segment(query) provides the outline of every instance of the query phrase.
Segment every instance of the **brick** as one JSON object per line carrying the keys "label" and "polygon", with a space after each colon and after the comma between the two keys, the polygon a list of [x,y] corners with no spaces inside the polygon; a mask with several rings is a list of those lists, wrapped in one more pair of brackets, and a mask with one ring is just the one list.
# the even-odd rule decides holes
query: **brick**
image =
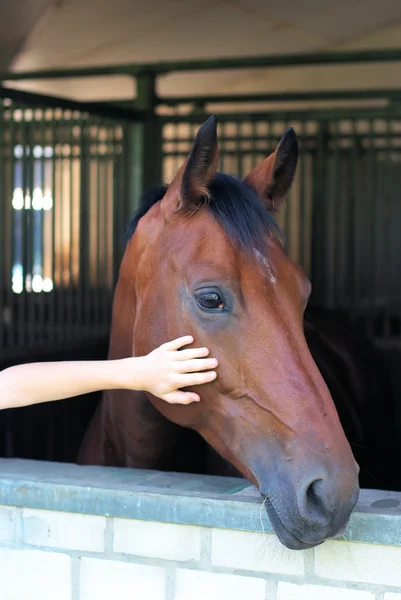
{"label": "brick", "polygon": [[244,598],[252,598],[252,600],[265,600],[266,583],[263,579],[233,575],[220,574],[191,570],[178,569],[176,573],[175,594],[175,600],[244,600]]}
{"label": "brick", "polygon": [[77,550],[99,552],[104,552],[104,535],[106,523],[105,517],[41,510],[23,509],[24,531],[24,539],[25,543],[30,545],[72,550]]}
{"label": "brick", "polygon": [[16,519],[16,508],[8,507],[0,507],[0,543],[9,543],[15,541]]}
{"label": "brick", "polygon": [[401,585],[401,547],[379,545],[338,541],[332,541],[315,548],[315,573],[320,576],[337,580],[397,586]]}
{"label": "brick", "polygon": [[298,585],[289,583],[279,582],[277,596],[277,600],[375,600],[375,595],[369,592],[335,587],[312,585]]}
{"label": "brick", "polygon": [[212,533],[212,564],[217,566],[268,573],[304,575],[304,552],[291,551],[282,546],[275,535],[249,532],[243,532],[230,530],[214,529]]}
{"label": "brick", "polygon": [[83,558],[81,562],[80,577],[80,600],[137,600],[148,598],[152,600],[165,600],[165,570],[157,567],[114,561]]}
{"label": "brick", "polygon": [[71,600],[71,560],[68,555],[32,550],[14,550],[2,548],[0,552],[0,600]]}
{"label": "brick", "polygon": [[113,548],[115,552],[145,557],[179,561],[200,560],[201,546],[201,533],[198,527],[146,521],[122,519],[114,519],[114,543]]}

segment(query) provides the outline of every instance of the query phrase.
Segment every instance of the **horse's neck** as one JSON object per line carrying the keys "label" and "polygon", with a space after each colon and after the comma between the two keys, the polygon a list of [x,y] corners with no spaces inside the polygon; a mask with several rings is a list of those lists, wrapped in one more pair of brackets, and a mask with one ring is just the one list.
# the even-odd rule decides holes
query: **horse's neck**
{"label": "horse's neck", "polygon": [[178,427],[169,421],[154,408],[145,393],[126,390],[105,392],[102,403],[102,426],[105,446],[108,450],[110,463],[110,453],[114,458],[115,464],[126,467],[163,470],[169,468],[169,463],[176,441]]}

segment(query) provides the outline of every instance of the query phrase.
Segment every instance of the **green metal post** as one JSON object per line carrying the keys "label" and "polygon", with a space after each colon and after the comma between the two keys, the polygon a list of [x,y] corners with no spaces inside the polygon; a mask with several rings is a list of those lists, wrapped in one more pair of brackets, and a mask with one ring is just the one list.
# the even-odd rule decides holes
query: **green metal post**
{"label": "green metal post", "polygon": [[324,227],[326,219],[325,208],[325,188],[326,166],[327,147],[329,131],[327,121],[324,120],[319,123],[319,128],[316,139],[317,145],[313,158],[313,189],[312,228],[311,271],[311,279],[313,286],[312,296],[313,304],[317,304],[321,306],[326,306],[326,282],[329,274],[325,272],[326,264],[326,233]]}
{"label": "green metal post", "polygon": [[156,76],[151,73],[143,73],[137,77],[137,97],[135,103],[144,116],[142,122],[133,124],[125,128],[128,135],[126,142],[126,163],[128,183],[128,207],[129,212],[126,216],[127,220],[139,206],[141,194],[144,190],[161,183],[162,179],[162,125],[156,113]]}

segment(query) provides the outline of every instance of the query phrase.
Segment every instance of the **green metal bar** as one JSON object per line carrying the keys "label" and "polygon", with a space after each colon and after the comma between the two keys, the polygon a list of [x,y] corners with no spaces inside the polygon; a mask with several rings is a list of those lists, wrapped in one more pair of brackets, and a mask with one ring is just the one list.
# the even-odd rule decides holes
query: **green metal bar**
{"label": "green metal bar", "polygon": [[137,99],[136,103],[138,108],[143,111],[146,115],[142,123],[138,128],[142,147],[141,151],[142,157],[142,188],[147,189],[160,183],[162,179],[162,126],[155,113],[156,101],[156,80],[154,75],[150,75],[145,73],[137,78]]}
{"label": "green metal bar", "polygon": [[300,142],[298,168],[300,182],[299,183],[299,187],[300,189],[298,201],[300,206],[300,214],[299,245],[299,261],[302,267],[305,268],[306,249],[305,245],[307,228],[306,225],[307,221],[306,198],[305,188],[306,182],[305,172],[306,166],[306,150],[304,141],[306,137],[306,122],[302,120],[299,136]]}
{"label": "green metal bar", "polygon": [[[162,106],[175,106],[191,104],[198,105],[200,102],[202,107],[201,113],[205,112],[205,105],[210,104],[256,103],[283,102],[335,101],[364,100],[381,100],[398,101],[401,97],[401,89],[395,88],[386,88],[384,89],[365,89],[347,90],[339,91],[335,90],[308,92],[288,92],[236,94],[208,94],[196,96],[156,96],[156,104]],[[135,105],[135,100],[129,98],[127,99],[103,100],[96,100],[92,101],[93,105],[102,107],[129,108]]]}
{"label": "green metal bar", "polygon": [[257,132],[257,125],[254,121],[251,125],[252,129],[251,140],[252,145],[251,146],[251,167],[252,169],[256,166],[257,162],[257,141],[258,137]]}
{"label": "green metal bar", "polygon": [[323,119],[318,123],[317,142],[317,146],[316,151],[313,156],[313,171],[312,180],[313,186],[312,211],[312,242],[311,265],[311,277],[313,285],[312,292],[312,297],[315,304],[325,306],[326,296],[326,282],[324,269],[326,248],[325,241],[325,233],[323,229],[325,216],[324,198],[325,194],[325,159],[327,155],[326,149],[327,141],[327,121]]}
{"label": "green metal bar", "polygon": [[[113,236],[112,259],[112,288],[116,284],[118,277],[121,255],[123,228],[123,221],[125,217],[125,210],[124,202],[129,188],[127,179],[125,176],[126,173],[124,159],[124,152],[117,154],[116,150],[117,146],[117,142],[116,127],[114,127],[113,132],[114,158],[113,156],[113,189],[112,194]],[[122,131],[122,136],[121,145],[124,150],[127,134],[125,126]],[[108,321],[110,322],[111,315],[108,313]]]}
{"label": "green metal bar", "polygon": [[107,287],[107,278],[109,270],[109,255],[110,249],[108,244],[110,224],[108,218],[108,203],[114,199],[109,194],[109,179],[108,175],[109,167],[113,159],[108,158],[108,150],[109,144],[113,144],[111,134],[113,133],[113,129],[109,124],[106,129],[105,150],[103,160],[104,166],[102,190],[104,190],[103,195],[103,223],[104,227],[103,246],[103,262],[101,268],[102,277],[101,278],[101,310],[99,331],[101,333],[107,323],[108,318],[107,309],[108,290]]}
{"label": "green metal bar", "polygon": [[244,176],[243,171],[243,155],[249,154],[248,153],[248,151],[241,151],[241,140],[242,142],[241,133],[241,123],[237,122],[236,127],[238,141],[237,142],[236,154],[237,156],[237,173],[236,173],[238,177],[242,177]]}
{"label": "green metal bar", "polygon": [[[193,96],[161,97],[157,97],[157,104],[162,105],[173,106],[196,103],[202,100],[203,103],[208,104],[254,103],[283,102],[320,101],[328,101],[371,100],[380,99],[399,100],[401,97],[401,89],[366,89],[357,90],[302,92],[287,92],[255,94],[232,94]],[[132,101],[120,100],[118,101],[107,101],[107,103],[102,102],[101,105],[124,106],[130,102],[132,106]]]}
{"label": "green metal bar", "polygon": [[333,230],[332,236],[333,250],[332,260],[333,260],[332,282],[333,300],[334,307],[337,308],[339,301],[339,291],[342,285],[341,268],[341,263],[339,257],[341,255],[343,244],[342,235],[343,237],[343,229],[341,219],[340,207],[343,200],[343,191],[341,185],[341,142],[340,121],[333,121],[332,145],[332,179],[330,187],[333,195],[332,203],[333,201],[332,221],[331,226]]}
{"label": "green metal bar", "polygon": [[[40,165],[40,186],[43,200],[45,193],[45,157],[44,157],[46,142],[45,115],[45,111],[42,110],[40,122],[38,126],[38,142],[41,148]],[[45,338],[45,298],[46,294],[42,290],[38,295],[38,330],[37,335],[38,343],[44,344]],[[45,225],[46,213],[43,209],[43,204],[39,214],[41,226],[40,231],[40,250],[42,286],[44,279],[44,257],[46,250]]]}
{"label": "green metal bar", "polygon": [[57,107],[64,110],[86,112],[107,118],[119,120],[136,121],[141,121],[143,117],[143,113],[135,108],[133,102],[129,110],[124,108],[108,106],[102,106],[98,103],[84,102],[80,102],[55,96],[37,94],[0,86],[0,97],[4,98],[8,98],[24,104],[30,107],[48,107],[50,108]]}
{"label": "green metal bar", "polygon": [[67,333],[66,337],[72,339],[78,335],[74,323],[73,317],[75,310],[75,293],[72,275],[73,253],[73,249],[75,246],[74,239],[73,216],[74,205],[73,198],[73,186],[74,182],[73,173],[73,160],[74,138],[74,132],[73,127],[69,124],[69,118],[66,122],[66,126],[68,130],[69,159],[67,163],[69,167],[69,240],[70,242],[68,252],[68,271],[67,316]]}
{"label": "green metal bar", "polygon": [[80,324],[85,334],[89,325],[90,306],[89,301],[90,288],[89,279],[89,259],[90,237],[90,161],[89,157],[90,145],[90,126],[82,119],[80,131],[80,192],[79,196],[80,208],[79,243],[79,272],[78,297],[80,320]]}
{"label": "green metal bar", "polygon": [[[385,152],[384,177],[382,181],[382,193],[386,209],[389,219],[389,227],[388,231],[389,239],[388,253],[389,261],[390,280],[391,284],[399,280],[399,274],[394,268],[396,265],[395,257],[396,247],[395,240],[399,238],[399,231],[400,225],[396,217],[394,202],[393,174],[394,164],[391,160],[392,149],[393,150],[390,138],[391,128],[392,122],[387,118],[385,128]],[[383,336],[388,338],[391,332],[389,309],[387,305],[384,317],[384,327]]]}
{"label": "green metal bar", "polygon": [[[281,120],[286,121],[289,117],[293,120],[300,120],[306,117],[312,120],[343,118],[381,118],[386,117],[401,118],[401,107],[397,104],[390,107],[375,108],[319,109],[303,109],[289,110],[253,111],[219,113],[218,118],[220,123],[232,121],[241,121],[250,122],[268,120]],[[175,122],[186,123],[196,123],[200,124],[206,120],[211,114],[209,111],[201,115],[191,115],[193,114],[161,116],[158,117],[161,123],[171,123]]]}
{"label": "green metal bar", "polygon": [[375,145],[374,124],[374,120],[369,120],[369,142],[367,156],[367,167],[365,170],[365,175],[367,182],[367,198],[363,201],[367,204],[366,209],[369,219],[368,225],[369,231],[369,241],[368,239],[369,252],[368,252],[370,268],[367,268],[367,278],[369,289],[370,300],[369,305],[371,315],[366,324],[368,333],[373,336],[374,331],[372,317],[374,317],[375,309],[373,301],[376,296],[376,254],[381,252],[382,244],[383,240],[377,237],[376,203],[378,205],[376,170],[377,166],[375,158],[374,145]]}
{"label": "green metal bar", "polygon": [[25,346],[27,300],[26,281],[28,273],[28,262],[29,258],[28,239],[28,219],[29,217],[25,202],[26,195],[30,192],[30,183],[28,179],[29,165],[27,157],[27,150],[30,149],[29,142],[29,138],[27,132],[26,109],[22,111],[21,130],[22,160],[22,184],[24,200],[24,206],[21,212],[22,222],[21,234],[22,259],[22,263],[23,283],[22,281],[23,290],[19,298],[20,302],[18,320],[18,328],[19,346]]}
{"label": "green metal bar", "polygon": [[101,122],[97,121],[96,124],[96,135],[95,139],[96,153],[97,155],[95,163],[96,175],[96,215],[95,219],[96,227],[96,274],[94,287],[91,291],[94,305],[94,329],[98,331],[100,324],[101,300],[100,296],[101,292],[100,277],[101,230],[101,205],[102,201],[101,182],[101,177],[102,159],[100,150],[102,142],[101,137]]}
{"label": "green metal bar", "polygon": [[55,109],[53,108],[51,112],[51,119],[48,124],[50,132],[50,144],[52,149],[51,168],[51,194],[53,205],[51,211],[51,277],[53,285],[53,289],[51,293],[50,301],[49,314],[50,333],[49,337],[52,341],[56,325],[56,313],[55,309],[56,305],[56,292],[57,294],[55,276],[55,241],[56,219],[55,221],[57,201],[58,201],[56,186],[56,141],[55,132],[56,128],[55,117]]}
{"label": "green metal bar", "polygon": [[357,255],[358,249],[356,236],[358,232],[358,191],[358,158],[357,122],[354,118],[352,122],[351,143],[352,143],[350,160],[351,168],[350,188],[351,192],[348,202],[348,223],[349,227],[348,234],[349,234],[347,258],[349,269],[348,275],[349,305],[348,311],[352,319],[356,317],[356,306],[358,283],[356,279],[357,273]]}
{"label": "green metal bar", "polygon": [[60,176],[59,189],[59,220],[60,234],[59,245],[60,284],[57,293],[58,306],[57,317],[57,331],[59,341],[63,340],[63,324],[65,320],[65,304],[66,288],[64,282],[64,269],[65,265],[64,256],[64,231],[63,233],[64,217],[63,212],[65,204],[64,193],[64,172],[65,162],[63,146],[64,128],[63,123],[65,119],[65,114],[63,109],[62,116],[62,123],[58,126],[59,137],[58,141],[60,146],[59,164],[60,168],[59,172]]}
{"label": "green metal bar", "polygon": [[85,77],[92,77],[114,75],[126,75],[137,76],[146,73],[150,73],[158,75],[173,72],[254,68],[269,68],[314,65],[344,64],[382,62],[392,62],[401,60],[401,49],[386,49],[384,50],[367,50],[334,52],[302,53],[270,56],[240,57],[213,59],[206,59],[183,61],[170,61],[144,64],[133,63],[92,67],[31,71],[27,72],[14,72],[4,73],[0,78],[4,81]]}
{"label": "green metal bar", "polygon": [[4,161],[6,149],[5,146],[5,131],[4,108],[3,101],[0,99],[0,347],[3,348],[5,344],[4,312],[6,285],[6,270],[5,266],[6,260],[6,239],[5,235],[6,221],[6,210],[4,192],[5,179],[4,174]]}

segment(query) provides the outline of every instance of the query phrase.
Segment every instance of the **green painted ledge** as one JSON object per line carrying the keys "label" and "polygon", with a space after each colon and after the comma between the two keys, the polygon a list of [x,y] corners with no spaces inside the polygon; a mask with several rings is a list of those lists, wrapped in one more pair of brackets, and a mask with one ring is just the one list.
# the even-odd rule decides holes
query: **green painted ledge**
{"label": "green painted ledge", "polygon": [[[270,522],[261,507],[261,499],[255,488],[242,479],[114,468],[97,467],[13,459],[0,459],[0,505],[52,510],[97,515],[249,531],[272,532]],[[344,537],[350,541],[401,546],[401,493],[362,490],[357,507],[352,516]]]}

